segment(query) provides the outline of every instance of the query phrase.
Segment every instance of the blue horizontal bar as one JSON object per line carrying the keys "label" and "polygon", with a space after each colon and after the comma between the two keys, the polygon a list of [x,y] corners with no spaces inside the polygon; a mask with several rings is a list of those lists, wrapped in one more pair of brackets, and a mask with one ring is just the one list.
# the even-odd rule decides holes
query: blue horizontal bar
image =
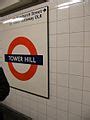
{"label": "blue horizontal bar", "polygon": [[17,63],[30,64],[43,65],[43,55],[29,55],[15,54],[10,55],[12,54],[5,54],[5,62],[10,62]]}

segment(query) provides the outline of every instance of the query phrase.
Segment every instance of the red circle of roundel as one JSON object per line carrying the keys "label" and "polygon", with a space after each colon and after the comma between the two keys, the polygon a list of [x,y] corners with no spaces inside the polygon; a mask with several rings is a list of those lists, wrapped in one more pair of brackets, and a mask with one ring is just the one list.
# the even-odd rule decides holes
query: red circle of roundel
{"label": "red circle of roundel", "polygon": [[[37,52],[35,46],[33,44],[28,38],[24,37],[18,37],[14,39],[9,46],[8,53],[8,54],[12,54],[14,48],[18,45],[22,45],[26,47],[27,49],[28,47],[28,49],[32,56],[33,55],[37,55]],[[20,80],[24,81],[28,80],[32,78],[36,72],[37,68],[37,65],[32,65],[31,63],[31,65],[27,72],[23,73],[21,73],[15,70],[15,68],[14,68],[12,63],[10,62],[8,62],[8,65],[10,70],[14,76]]]}

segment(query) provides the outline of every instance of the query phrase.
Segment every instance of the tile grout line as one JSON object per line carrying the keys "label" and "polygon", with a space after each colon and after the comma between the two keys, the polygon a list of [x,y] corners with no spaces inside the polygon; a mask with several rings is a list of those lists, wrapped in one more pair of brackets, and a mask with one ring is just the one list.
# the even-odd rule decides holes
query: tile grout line
{"label": "tile grout line", "polygon": [[[69,104],[70,104],[69,97],[71,96],[69,94],[70,93],[69,80],[70,80],[70,7],[69,8],[68,11],[69,13],[68,13],[68,19],[69,19],[68,21],[69,21],[69,59],[68,59],[68,108],[67,109],[68,109],[68,112],[67,113],[68,115],[67,115],[67,120],[69,120],[69,113],[71,112],[69,111]],[[70,6],[70,5],[69,5]]]}
{"label": "tile grout line", "polygon": [[83,93],[84,81],[84,58],[85,52],[84,54],[85,49],[84,51],[85,47],[84,48],[85,43],[85,31],[84,33],[85,29],[85,6],[83,1],[83,74],[82,78],[83,76],[82,81],[82,92],[81,105],[81,120],[83,120]]}

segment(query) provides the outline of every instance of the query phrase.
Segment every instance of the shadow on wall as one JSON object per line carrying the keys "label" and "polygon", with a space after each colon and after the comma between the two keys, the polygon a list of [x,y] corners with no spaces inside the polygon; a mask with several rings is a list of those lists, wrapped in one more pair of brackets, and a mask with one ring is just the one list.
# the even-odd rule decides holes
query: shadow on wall
{"label": "shadow on wall", "polygon": [[0,104],[0,112],[1,110],[3,114],[3,118],[5,118],[2,120],[33,120],[29,117],[28,117],[25,115],[19,112],[18,112],[15,110],[3,104]]}

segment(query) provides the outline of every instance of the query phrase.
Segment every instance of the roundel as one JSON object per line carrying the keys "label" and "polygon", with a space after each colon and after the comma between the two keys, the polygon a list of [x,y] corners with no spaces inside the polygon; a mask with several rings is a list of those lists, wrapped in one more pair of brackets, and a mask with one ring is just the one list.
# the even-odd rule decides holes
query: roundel
{"label": "roundel", "polygon": [[[11,54],[9,55],[13,54],[13,52],[14,48],[18,45],[22,45],[25,46],[29,51],[31,56],[32,55],[37,55],[37,51],[34,45],[28,38],[24,37],[18,37],[16,38],[10,43],[7,54]],[[38,65],[32,64],[31,64],[29,68],[25,73],[21,73],[17,71],[14,67],[12,62],[8,62],[8,65],[11,72],[17,79],[24,81],[29,80],[35,75],[37,68]]]}

